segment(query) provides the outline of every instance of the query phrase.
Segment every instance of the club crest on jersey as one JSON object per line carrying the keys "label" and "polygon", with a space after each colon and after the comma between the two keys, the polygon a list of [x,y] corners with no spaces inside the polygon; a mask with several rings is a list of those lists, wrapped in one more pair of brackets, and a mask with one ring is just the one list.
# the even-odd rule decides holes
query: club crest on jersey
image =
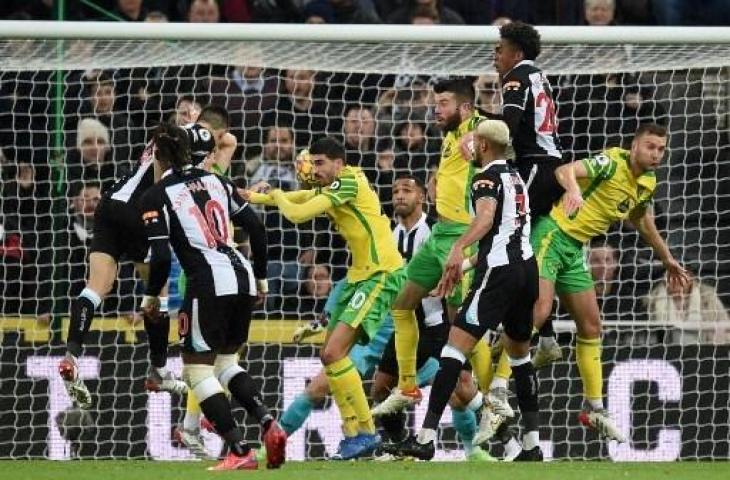
{"label": "club crest on jersey", "polygon": [[485,187],[491,190],[493,189],[495,184],[493,181],[486,179],[481,179],[483,180],[478,180],[473,184],[473,188],[475,191]]}
{"label": "club crest on jersey", "polygon": [[445,157],[449,157],[451,154],[451,149],[450,145],[444,142],[442,148],[442,156]]}
{"label": "club crest on jersey", "polygon": [[520,90],[521,84],[519,81],[513,80],[515,81],[510,81],[504,84],[503,89],[503,90],[508,91]]}
{"label": "club crest on jersey", "polygon": [[618,204],[617,208],[619,212],[623,214],[627,212],[631,209],[631,203],[630,199],[627,198],[620,203]]}
{"label": "club crest on jersey", "polygon": [[142,218],[145,223],[157,223],[159,220],[159,213],[156,211],[149,211],[144,213]]}

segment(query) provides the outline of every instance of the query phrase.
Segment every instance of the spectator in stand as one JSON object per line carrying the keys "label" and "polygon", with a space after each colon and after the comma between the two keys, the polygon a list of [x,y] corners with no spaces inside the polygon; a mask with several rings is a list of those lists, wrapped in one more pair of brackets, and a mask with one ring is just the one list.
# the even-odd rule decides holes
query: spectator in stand
{"label": "spectator in stand", "polygon": [[266,114],[262,124],[266,126],[285,123],[292,125],[298,147],[304,148],[315,140],[332,132],[341,131],[341,103],[335,99],[327,100],[324,85],[317,85],[316,71],[308,70],[289,70],[285,71],[281,89],[276,99],[276,107]]}
{"label": "spectator in stand", "polygon": [[346,109],[343,130],[343,142],[347,156],[346,160],[348,165],[358,166],[363,169],[371,183],[377,183],[376,159],[375,150],[376,136],[375,138],[376,128],[375,118],[371,109],[362,105],[351,105]]}
{"label": "spectator in stand", "polygon": [[335,13],[332,6],[329,2],[313,1],[308,3],[303,7],[302,14],[305,23],[320,24],[331,23],[335,23]]}
{"label": "spectator in stand", "polygon": [[179,98],[176,104],[175,110],[169,119],[170,122],[179,126],[183,126],[196,121],[202,109],[201,103],[193,96],[184,95]]}
{"label": "spectator in stand", "polygon": [[671,338],[664,337],[664,344],[678,344],[683,345],[696,343],[709,344],[730,344],[730,316],[713,286],[702,281],[693,275],[690,282],[684,287],[671,283],[667,283],[664,278],[655,286],[645,300],[649,314],[649,321],[667,324],[675,328],[669,334]]}
{"label": "spectator in stand", "polygon": [[188,7],[187,16],[188,23],[216,23],[220,22],[220,11],[219,6],[216,0],[192,0]]}
{"label": "spectator in stand", "polygon": [[361,0],[312,0],[309,4],[316,4],[312,6],[307,5],[309,8],[320,9],[319,4],[329,4],[333,12],[333,21],[330,23],[345,24],[373,24],[382,23],[372,4]]}
{"label": "spectator in stand", "polygon": [[668,117],[666,109],[656,101],[654,89],[652,86],[641,84],[638,78],[631,76],[624,76],[623,82],[625,86],[621,104],[620,119],[621,123],[620,132],[622,137],[623,143],[627,143],[640,124],[645,123],[655,123],[666,126],[668,122]]}
{"label": "spectator in stand", "polygon": [[467,24],[474,25],[488,25],[492,23],[491,8],[492,0],[443,0],[443,6],[452,10],[458,14]]}
{"label": "spectator in stand", "polygon": [[618,270],[618,257],[616,249],[609,244],[604,243],[593,242],[589,252],[588,260],[597,296],[600,303],[612,293]]}
{"label": "spectator in stand", "polygon": [[[209,80],[207,91],[210,95],[210,102],[223,106],[228,110],[230,117],[230,130],[241,142],[246,150],[243,156],[250,157],[259,153],[262,140],[262,116],[267,112],[275,112],[277,98],[278,78],[261,67],[251,66],[239,66],[233,68],[229,68],[224,77],[215,76]],[[243,173],[237,164],[234,164],[233,175],[239,175]],[[272,125],[280,122],[274,121],[263,125]],[[242,158],[237,153],[236,158]]]}
{"label": "spectator in stand", "polygon": [[592,26],[598,26],[615,25],[616,23],[615,19],[616,7],[615,0],[584,0],[584,20],[587,25]]}
{"label": "spectator in stand", "polygon": [[0,195],[1,210],[0,251],[0,269],[4,275],[1,294],[4,312],[8,314],[36,314],[38,301],[37,289],[40,279],[51,278],[53,248],[51,227],[52,223],[52,213],[48,183],[33,165],[23,163],[7,169]]}
{"label": "spectator in stand", "polygon": [[477,94],[477,107],[487,113],[496,114],[501,114],[501,95],[500,90],[499,77],[497,73],[490,73],[479,76],[475,82],[475,90]]}
{"label": "spectator in stand", "polygon": [[464,20],[458,13],[451,9],[444,6],[442,0],[409,0],[407,4],[396,10],[387,17],[387,23],[396,24],[403,24],[414,23],[413,18],[431,18],[436,17],[433,23],[452,24],[465,24]]}
{"label": "spectator in stand", "polygon": [[[135,22],[139,22],[144,21],[147,13],[142,0],[116,0],[116,5],[113,13],[124,21]],[[104,16],[101,20],[110,20],[108,17]]]}
{"label": "spectator in stand", "polygon": [[435,25],[440,23],[440,16],[438,11],[435,7],[428,5],[418,5],[411,13],[409,23],[415,25]]}
{"label": "spectator in stand", "polygon": [[223,0],[220,6],[221,14],[224,20],[229,23],[250,23],[253,19],[253,9],[250,0]]}
{"label": "spectator in stand", "polygon": [[[97,76],[88,80],[87,97],[81,107],[81,118],[91,117],[101,122],[109,131],[109,142],[114,155],[113,159],[119,173],[131,168],[144,149],[145,133],[143,128],[135,123],[121,105],[117,107],[117,98],[114,79],[108,72],[102,72]],[[76,125],[70,125],[66,128],[76,128]]]}
{"label": "spectator in stand", "polygon": [[[287,191],[298,189],[294,164],[294,133],[289,126],[270,126],[266,131],[266,137],[261,156],[248,159],[246,163],[249,174],[249,184],[253,185],[260,182],[265,182],[272,188],[277,188]],[[274,245],[270,241],[268,245]]]}
{"label": "spectator in stand", "polygon": [[77,142],[76,149],[70,152],[67,161],[67,171],[68,181],[72,183],[92,181],[101,183],[106,190],[115,180],[115,166],[113,161],[108,129],[98,120],[91,118],[86,118],[79,122],[76,137]]}
{"label": "spectator in stand", "polygon": [[168,23],[169,19],[167,15],[163,12],[159,10],[153,10],[148,12],[145,18],[145,23]]}
{"label": "spectator in stand", "polygon": [[652,0],[652,8],[658,24],[663,25],[691,25],[714,26],[725,26],[730,25],[730,8],[728,8],[727,0],[705,0],[700,3],[688,0]]}

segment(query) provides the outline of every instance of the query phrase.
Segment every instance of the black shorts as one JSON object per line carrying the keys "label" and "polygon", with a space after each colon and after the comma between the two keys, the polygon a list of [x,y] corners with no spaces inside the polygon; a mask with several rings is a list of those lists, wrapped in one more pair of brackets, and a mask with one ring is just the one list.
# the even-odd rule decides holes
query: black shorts
{"label": "black shorts", "polygon": [[211,293],[196,294],[194,290],[189,288],[178,314],[178,326],[184,352],[195,353],[202,353],[214,351],[229,347],[238,347],[244,344],[248,338],[252,309],[255,298],[247,294],[217,296]]}
{"label": "black shorts", "polygon": [[110,255],[118,262],[124,256],[135,262],[143,262],[148,254],[149,247],[147,236],[140,212],[133,205],[106,197],[102,197],[94,213],[94,224],[93,237],[90,248],[90,252],[101,252]]}
{"label": "black shorts", "polygon": [[516,164],[518,172],[528,188],[530,211],[533,220],[541,216],[549,214],[553,205],[563,194],[564,190],[557,180],[554,173],[556,168],[564,163],[561,159],[541,158],[537,161],[528,159],[519,159]]}
{"label": "black shorts", "polygon": [[501,323],[505,333],[514,341],[526,341],[531,338],[533,323],[533,307],[539,293],[537,264],[534,257],[529,260],[479,271],[476,276],[465,300],[458,312],[454,325],[478,339],[482,338],[488,330],[496,330]]}

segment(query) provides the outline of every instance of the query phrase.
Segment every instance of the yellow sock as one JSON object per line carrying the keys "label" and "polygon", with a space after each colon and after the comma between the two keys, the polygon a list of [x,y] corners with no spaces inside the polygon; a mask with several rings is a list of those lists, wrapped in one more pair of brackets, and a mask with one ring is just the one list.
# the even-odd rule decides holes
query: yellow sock
{"label": "yellow sock", "polygon": [[[361,376],[348,356],[327,366],[325,370],[331,388],[337,404],[340,409],[346,434],[351,431],[354,423],[355,435],[359,430],[368,433],[376,433],[368,402],[363,389]],[[345,407],[343,411],[341,404]],[[350,417],[354,417],[354,422]]]}
{"label": "yellow sock", "polygon": [[507,353],[506,349],[503,349],[500,356],[496,369],[495,376],[509,380],[511,376],[512,372],[509,362],[509,357]]}
{"label": "yellow sock", "polygon": [[198,415],[201,413],[201,409],[199,403],[192,390],[188,390],[186,404],[186,411],[194,415]]}
{"label": "yellow sock", "polygon": [[584,392],[584,397],[588,400],[599,400],[603,398],[602,385],[601,340],[600,338],[588,339],[577,337],[576,354],[576,359],[580,375],[582,379]]}
{"label": "yellow sock", "polygon": [[418,325],[414,310],[393,310],[392,314],[395,330],[395,348],[399,372],[398,387],[402,390],[412,390],[416,388],[416,377],[417,349],[419,338]]}
{"label": "yellow sock", "polygon": [[491,354],[491,348],[482,337],[477,343],[469,356],[469,360],[471,364],[475,376],[476,376],[479,388],[483,392],[488,391],[492,378],[493,374]]}

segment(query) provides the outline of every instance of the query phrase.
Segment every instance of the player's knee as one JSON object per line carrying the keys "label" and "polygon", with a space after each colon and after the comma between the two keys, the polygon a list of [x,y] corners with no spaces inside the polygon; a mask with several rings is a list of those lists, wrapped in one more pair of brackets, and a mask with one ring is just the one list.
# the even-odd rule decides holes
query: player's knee
{"label": "player's knee", "polygon": [[346,356],[347,352],[339,348],[332,346],[329,344],[320,350],[320,357],[322,364],[326,366],[340,360]]}
{"label": "player's knee", "polygon": [[601,334],[601,327],[600,316],[597,314],[593,315],[590,315],[577,321],[576,324],[578,335],[582,338],[588,339],[592,339],[599,338]]}
{"label": "player's knee", "polygon": [[533,307],[533,321],[536,327],[539,328],[551,314],[553,303],[553,299],[540,297],[535,303]]}
{"label": "player's knee", "polygon": [[194,393],[200,403],[216,394],[223,392],[223,388],[214,373],[214,366],[205,364],[191,364],[183,366],[183,379],[189,387]]}
{"label": "player's knee", "polygon": [[240,373],[245,372],[238,363],[238,355],[234,354],[220,354],[216,356],[214,367],[214,375],[225,389],[226,388],[231,379]]}

